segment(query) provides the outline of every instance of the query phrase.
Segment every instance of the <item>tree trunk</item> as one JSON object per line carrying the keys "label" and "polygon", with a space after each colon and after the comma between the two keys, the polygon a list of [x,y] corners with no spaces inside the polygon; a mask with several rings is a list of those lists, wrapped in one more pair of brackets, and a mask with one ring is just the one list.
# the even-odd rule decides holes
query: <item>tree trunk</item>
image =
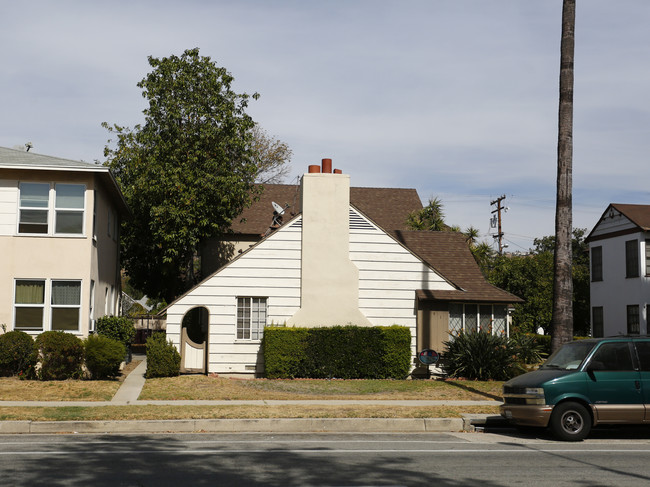
{"label": "tree trunk", "polygon": [[572,156],[573,148],[572,139],[573,117],[574,47],[575,11],[576,0],[563,0],[561,54],[559,94],[557,186],[555,229],[556,242],[554,258],[554,279],[551,350],[554,351],[573,338],[573,316],[572,297],[573,293],[572,276],[572,250],[571,246],[572,228]]}

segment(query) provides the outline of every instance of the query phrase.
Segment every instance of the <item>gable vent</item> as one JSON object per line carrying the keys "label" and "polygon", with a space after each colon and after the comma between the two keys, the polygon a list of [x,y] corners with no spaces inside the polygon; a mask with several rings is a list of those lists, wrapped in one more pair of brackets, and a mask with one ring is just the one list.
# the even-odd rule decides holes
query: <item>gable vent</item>
{"label": "gable vent", "polygon": [[349,226],[350,230],[374,230],[374,228],[369,222],[356,212],[352,209],[350,209],[349,214]]}

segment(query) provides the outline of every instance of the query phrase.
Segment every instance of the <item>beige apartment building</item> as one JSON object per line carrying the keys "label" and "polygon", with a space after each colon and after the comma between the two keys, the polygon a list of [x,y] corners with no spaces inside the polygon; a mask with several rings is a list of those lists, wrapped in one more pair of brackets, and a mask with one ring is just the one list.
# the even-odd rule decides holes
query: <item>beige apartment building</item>
{"label": "beige apartment building", "polygon": [[120,297],[119,229],[121,220],[130,212],[117,184],[108,168],[100,165],[0,147],[0,323],[7,330],[21,330],[34,335],[50,330],[60,330],[86,337],[94,328],[95,320],[101,316],[118,314]]}

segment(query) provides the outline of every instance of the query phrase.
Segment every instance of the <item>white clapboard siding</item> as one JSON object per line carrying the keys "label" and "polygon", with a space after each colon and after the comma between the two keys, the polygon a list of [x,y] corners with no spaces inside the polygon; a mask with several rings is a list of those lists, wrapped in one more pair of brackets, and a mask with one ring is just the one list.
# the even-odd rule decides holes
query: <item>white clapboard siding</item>
{"label": "white clapboard siding", "polygon": [[13,180],[0,180],[0,235],[14,235],[16,232],[18,200],[18,182]]}
{"label": "white clapboard siding", "polygon": [[615,211],[613,218],[605,216],[598,222],[591,234],[591,238],[598,236],[624,231],[636,228],[636,225],[631,222],[628,218]]}
{"label": "white clapboard siding", "polygon": [[267,297],[267,323],[282,324],[299,309],[300,301],[301,226],[285,226],[280,229],[220,270],[177,301],[169,308],[167,327],[175,337],[179,337],[183,317],[192,307],[204,305],[208,310],[210,319],[208,350],[209,372],[228,373],[253,373],[258,360],[260,341],[236,340],[236,309],[237,297]]}

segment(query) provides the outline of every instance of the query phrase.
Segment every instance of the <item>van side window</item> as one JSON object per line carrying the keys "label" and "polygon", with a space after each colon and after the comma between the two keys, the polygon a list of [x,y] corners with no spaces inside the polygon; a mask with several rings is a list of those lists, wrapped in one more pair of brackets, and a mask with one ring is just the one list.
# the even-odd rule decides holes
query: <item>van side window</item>
{"label": "van side window", "polygon": [[640,363],[640,371],[650,371],[650,341],[639,341],[635,343]]}
{"label": "van side window", "polygon": [[630,352],[629,346],[627,342],[613,342],[602,344],[595,353],[590,362],[590,369],[594,370],[611,371],[629,371],[633,370],[632,358]]}

